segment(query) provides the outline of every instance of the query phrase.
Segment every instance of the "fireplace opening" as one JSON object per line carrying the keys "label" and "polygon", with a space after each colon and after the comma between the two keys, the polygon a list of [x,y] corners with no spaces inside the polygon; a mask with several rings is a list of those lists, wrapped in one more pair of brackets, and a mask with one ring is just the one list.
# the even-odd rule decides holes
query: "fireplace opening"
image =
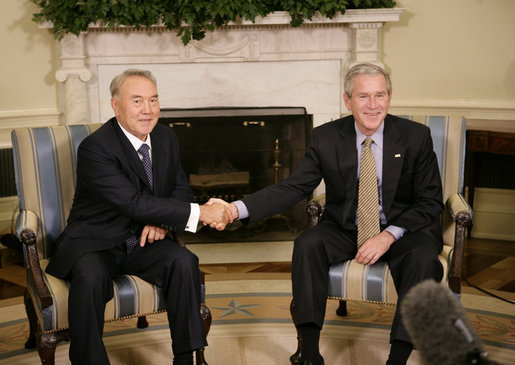
{"label": "fireplace opening", "polygon": [[[241,198],[258,190],[282,180],[289,176],[303,158],[313,128],[312,115],[308,115],[304,107],[225,108],[214,108],[188,109],[162,109],[159,122],[173,128],[179,138],[182,164],[194,194],[194,201],[202,205],[211,197],[218,197],[230,202]],[[186,233],[185,241],[189,243],[201,243],[292,240],[306,227],[305,200],[286,211],[250,225],[244,225],[238,221],[228,225],[225,231],[220,232],[208,227],[200,226],[196,234]]]}

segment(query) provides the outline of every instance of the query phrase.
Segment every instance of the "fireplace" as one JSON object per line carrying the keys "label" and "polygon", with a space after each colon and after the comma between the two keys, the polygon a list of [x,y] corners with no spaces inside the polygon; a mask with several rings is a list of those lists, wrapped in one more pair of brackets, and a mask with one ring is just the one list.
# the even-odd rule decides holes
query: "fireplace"
{"label": "fireplace", "polygon": [[[304,156],[313,125],[312,118],[303,107],[232,108],[175,109],[162,109],[159,122],[173,128],[179,138],[182,163],[195,197],[195,202],[203,204],[211,197],[218,197],[228,201],[236,200],[258,190],[288,177]],[[239,222],[232,223],[223,233],[207,227],[200,227],[198,233],[187,237],[187,242],[231,242],[272,240],[277,241],[294,239],[302,229],[306,229],[306,219],[304,210],[305,200],[287,211],[252,225],[245,226]]]}
{"label": "fireplace", "polygon": [[[78,36],[68,34],[59,41],[57,58],[59,67],[55,75],[59,83],[59,102],[63,112],[61,124],[70,124],[104,122],[113,116],[110,100],[109,85],[113,77],[128,68],[148,69],[157,77],[160,106],[169,110],[163,111],[163,122],[173,123],[178,135],[182,139],[183,159],[189,170],[188,154],[204,156],[205,164],[190,172],[199,202],[214,193],[231,198],[248,193],[274,182],[274,156],[277,138],[280,159],[279,180],[288,175],[304,152],[295,143],[305,144],[309,133],[299,139],[283,134],[264,136],[261,132],[273,127],[286,134],[288,129],[281,130],[283,122],[272,122],[272,115],[282,115],[286,121],[289,115],[304,115],[315,127],[347,113],[343,100],[343,79],[347,69],[357,62],[370,62],[382,65],[382,33],[384,24],[399,21],[403,9],[351,9],[330,19],[317,15],[299,27],[291,28],[289,13],[277,12],[251,22],[243,20],[206,34],[204,40],[191,42],[185,47],[175,33],[157,25],[145,30],[126,27],[107,28],[100,24],[92,24],[89,29]],[[228,161],[222,161],[220,153],[206,156],[188,149],[215,146],[220,141],[214,137],[236,133],[234,142],[246,147],[244,136],[252,135],[252,142],[263,142],[255,151],[234,151]],[[229,132],[225,124],[214,126],[219,121],[228,121],[237,116],[228,113],[243,112],[241,106],[250,107],[239,116],[240,132]],[[289,219],[293,213],[267,220],[268,225],[290,223]],[[194,134],[202,123],[212,132],[206,137],[199,137]],[[291,108],[287,113],[282,112],[261,107],[279,105]],[[216,191],[209,190],[203,185],[211,184],[216,179]],[[324,183],[315,189],[315,194],[324,193]],[[217,112],[218,119],[205,114]],[[221,109],[214,106],[227,106],[221,115]],[[298,105],[303,107],[301,112],[294,111]],[[245,121],[249,122],[245,129],[240,125]],[[260,239],[259,235],[253,234],[251,239]],[[201,144],[197,138],[206,138]],[[260,109],[261,115],[252,114]],[[225,242],[233,239],[224,237]],[[229,143],[223,146],[233,148]]]}

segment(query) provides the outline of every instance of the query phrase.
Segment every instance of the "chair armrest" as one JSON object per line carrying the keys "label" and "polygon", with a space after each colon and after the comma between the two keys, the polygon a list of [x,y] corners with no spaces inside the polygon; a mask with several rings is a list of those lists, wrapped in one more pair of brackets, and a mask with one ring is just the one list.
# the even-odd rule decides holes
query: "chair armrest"
{"label": "chair armrest", "polygon": [[453,259],[449,274],[449,286],[452,291],[459,294],[461,291],[461,283],[463,262],[465,234],[467,228],[471,222],[473,213],[470,206],[461,194],[454,194],[448,198],[446,205],[452,219],[455,223],[454,252]]}
{"label": "chair armrest", "polygon": [[310,228],[318,224],[321,217],[324,211],[325,207],[325,194],[316,197],[309,201],[306,207],[306,211],[308,219],[308,225]]}
{"label": "chair armrest", "polygon": [[54,304],[48,288],[43,278],[42,270],[40,265],[37,247],[37,230],[39,219],[37,215],[33,212],[28,210],[21,210],[15,225],[15,231],[17,238],[21,241],[25,248],[26,261],[25,264],[28,268],[29,274],[33,285],[32,286],[43,310]]}
{"label": "chair armrest", "polygon": [[449,197],[446,203],[446,205],[450,213],[453,220],[458,223],[458,220],[462,224],[467,224],[471,222],[473,214],[473,210],[468,203],[464,198],[462,194],[454,194]]}
{"label": "chair armrest", "polygon": [[27,229],[33,231],[37,235],[39,219],[36,213],[29,210],[21,210],[16,220],[15,227],[15,233],[18,238],[20,238],[21,232]]}

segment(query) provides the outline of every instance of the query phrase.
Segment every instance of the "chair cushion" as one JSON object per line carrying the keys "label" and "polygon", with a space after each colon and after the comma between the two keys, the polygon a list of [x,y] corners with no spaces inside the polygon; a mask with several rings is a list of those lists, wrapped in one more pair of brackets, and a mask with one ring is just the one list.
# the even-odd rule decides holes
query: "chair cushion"
{"label": "chair cushion", "polygon": [[[354,260],[349,260],[331,266],[329,272],[329,282],[328,297],[332,299],[389,304],[396,304],[397,300],[397,295],[390,270],[385,262],[378,262],[373,265],[363,265],[358,263]],[[443,252],[439,255],[439,259],[444,269],[444,273],[442,282],[447,283],[447,277],[453,250],[451,246],[444,246]]]}
{"label": "chair cushion", "polygon": [[[166,302],[161,288],[146,282],[136,276],[128,275],[118,275],[113,282],[114,288],[114,297],[107,303],[105,313],[105,320],[106,322],[124,318],[134,317],[162,312],[166,310]],[[58,330],[69,328],[68,317],[68,300],[69,284],[67,281],[56,278],[44,272],[45,269],[48,264],[48,259],[43,259],[40,263],[43,273],[43,277],[50,291],[53,301],[53,305],[43,310],[37,301],[37,297],[32,291],[33,285],[27,285],[34,302],[37,316],[43,332],[52,332]],[[202,302],[204,302],[205,294],[204,288],[202,288]]]}

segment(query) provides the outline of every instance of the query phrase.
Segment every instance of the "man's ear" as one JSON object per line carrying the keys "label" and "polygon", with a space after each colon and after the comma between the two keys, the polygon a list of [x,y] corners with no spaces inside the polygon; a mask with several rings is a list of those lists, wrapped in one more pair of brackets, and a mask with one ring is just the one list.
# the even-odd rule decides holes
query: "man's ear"
{"label": "man's ear", "polygon": [[113,96],[111,99],[111,105],[113,110],[115,114],[115,116],[118,116],[118,102]]}
{"label": "man's ear", "polygon": [[344,93],[343,96],[345,105],[348,110],[351,111],[351,107],[350,100],[346,93]]}

